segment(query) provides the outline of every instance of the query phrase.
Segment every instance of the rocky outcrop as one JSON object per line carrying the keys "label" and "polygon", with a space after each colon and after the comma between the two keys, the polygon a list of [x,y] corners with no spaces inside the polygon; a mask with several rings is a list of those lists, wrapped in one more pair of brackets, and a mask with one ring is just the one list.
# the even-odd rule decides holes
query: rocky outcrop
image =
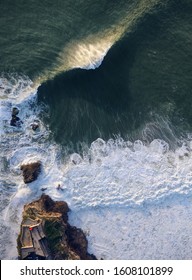
{"label": "rocky outcrop", "polygon": [[[22,246],[25,241],[22,235],[22,226],[28,224],[29,228],[30,229],[34,227],[34,224],[41,224],[43,233],[45,235],[47,247],[46,252],[49,252],[49,259],[60,260],[92,260],[97,258],[93,255],[92,255],[87,252],[88,244],[86,237],[82,230],[70,225],[68,222],[68,213],[69,209],[67,203],[62,201],[58,201],[54,202],[48,195],[43,194],[40,199],[30,203],[24,206],[23,219],[21,226],[21,230],[20,234],[18,238],[18,251],[21,259],[22,251]],[[31,225],[30,226],[29,221],[31,221]]]}
{"label": "rocky outcrop", "polygon": [[19,109],[17,107],[13,107],[12,112],[12,119],[11,117],[10,125],[16,127],[20,127],[22,124],[23,123],[17,115],[19,114]]}
{"label": "rocky outcrop", "polygon": [[15,116],[19,114],[19,109],[17,107],[13,107],[12,110],[12,116]]}
{"label": "rocky outcrop", "polygon": [[32,163],[26,164],[21,165],[21,169],[23,173],[23,177],[25,184],[30,183],[37,179],[37,178],[41,171],[41,162],[36,162]]}

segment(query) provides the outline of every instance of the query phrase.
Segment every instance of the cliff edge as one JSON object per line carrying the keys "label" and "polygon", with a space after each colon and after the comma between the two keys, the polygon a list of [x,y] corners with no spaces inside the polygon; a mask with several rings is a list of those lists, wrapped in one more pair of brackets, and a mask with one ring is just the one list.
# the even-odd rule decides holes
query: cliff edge
{"label": "cliff edge", "polygon": [[43,259],[66,260],[93,260],[97,258],[95,256],[87,252],[88,244],[86,237],[82,230],[73,226],[68,223],[68,214],[69,208],[66,202],[62,201],[54,201],[47,195],[43,194],[39,199],[24,206],[23,217],[21,225],[20,233],[17,240],[19,259]]}

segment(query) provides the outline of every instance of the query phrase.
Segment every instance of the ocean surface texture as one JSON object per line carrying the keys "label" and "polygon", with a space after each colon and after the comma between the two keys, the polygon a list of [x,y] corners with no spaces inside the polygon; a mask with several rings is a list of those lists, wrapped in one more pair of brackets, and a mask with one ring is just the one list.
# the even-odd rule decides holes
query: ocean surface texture
{"label": "ocean surface texture", "polygon": [[[0,259],[17,259],[16,239],[19,232],[23,205],[40,197],[43,191],[55,200],[65,200],[70,206],[69,223],[83,229],[89,242],[89,252],[102,259],[192,259],[192,253],[192,10],[192,0],[72,0],[0,0],[0,212]],[[24,184],[20,168],[21,164],[37,161],[42,161],[43,169],[38,179],[30,184]],[[19,109],[18,117],[23,121],[19,127],[10,126],[11,114],[14,107]],[[35,122],[39,124],[39,130],[34,131],[30,125]],[[56,189],[59,183],[63,190]]]}

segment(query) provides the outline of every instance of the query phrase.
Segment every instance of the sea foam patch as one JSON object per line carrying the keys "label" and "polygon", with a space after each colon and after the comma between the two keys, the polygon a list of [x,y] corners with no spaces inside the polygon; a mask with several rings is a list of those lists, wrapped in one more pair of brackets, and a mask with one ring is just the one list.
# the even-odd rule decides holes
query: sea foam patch
{"label": "sea foam patch", "polygon": [[[61,159],[60,148],[54,143],[49,141],[49,131],[39,119],[39,113],[42,108],[36,108],[36,92],[32,91],[28,98],[22,98],[22,89],[20,94],[16,94],[12,91],[1,99],[1,119],[8,122],[1,129],[1,161],[2,165],[1,174],[9,183],[9,187],[5,193],[5,184],[2,180],[1,201],[4,208],[1,223],[8,235],[1,235],[1,244],[9,239],[12,250],[1,250],[2,258],[17,258],[16,243],[16,237],[19,230],[23,205],[40,197],[41,193],[46,193],[56,200],[64,200],[68,203],[71,210],[70,217],[71,223],[82,228],[86,233],[89,240],[90,250],[99,258],[111,259],[148,258],[191,258],[190,236],[191,228],[190,223],[192,212],[192,145],[190,140],[184,141],[182,145],[173,151],[165,141],[158,139],[153,140],[150,144],[146,145],[140,140],[134,142],[126,141],[121,138],[105,141],[100,138],[94,141],[89,148],[81,155],[75,153],[67,156],[63,163]],[[31,161],[42,161],[42,171],[37,180],[29,184],[24,184],[20,166]],[[18,131],[11,128],[9,122],[13,106],[19,107],[19,116],[24,122]],[[30,123],[37,119],[40,123],[40,130],[36,132],[32,130]]]}
{"label": "sea foam patch", "polygon": [[151,260],[158,259],[179,259],[177,260],[191,259],[192,256],[191,245],[192,240],[191,235],[191,223],[192,215],[191,198],[185,198],[184,200],[180,199],[172,199],[165,202],[161,205],[149,205],[142,208],[128,208],[124,207],[120,208],[112,207],[108,207],[101,209],[89,209],[89,211],[84,210],[70,213],[70,223],[82,228],[87,236],[89,247],[89,251],[97,256],[98,259],[124,260],[129,259],[138,260],[147,259]]}
{"label": "sea foam patch", "polygon": [[106,142],[100,139],[93,142],[87,155],[83,158],[79,157],[77,163],[71,155],[71,162],[69,161],[67,169],[63,170],[63,178],[62,183],[71,198],[70,202],[72,209],[79,209],[93,207],[117,206],[116,207],[141,205],[144,203],[157,203],[163,199],[173,195],[186,195],[191,194],[192,174],[191,159],[191,151],[189,146],[183,145],[175,151],[170,151],[167,143],[161,140],[153,140],[150,145],[146,146],[140,141],[136,141],[133,143],[121,141],[119,142],[110,140]]}

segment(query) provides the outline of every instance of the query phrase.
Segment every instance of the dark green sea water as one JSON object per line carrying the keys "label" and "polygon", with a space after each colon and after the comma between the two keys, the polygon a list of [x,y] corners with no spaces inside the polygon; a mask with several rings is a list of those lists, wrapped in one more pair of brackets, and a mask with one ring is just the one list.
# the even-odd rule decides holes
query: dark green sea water
{"label": "dark green sea water", "polygon": [[[90,142],[99,137],[106,139],[119,135],[125,138],[135,138],[139,137],[146,141],[150,141],[155,138],[161,138],[173,143],[175,136],[184,134],[191,131],[192,115],[191,105],[192,71],[192,1],[151,1],[147,0],[127,1],[66,1],[32,0],[28,1],[20,0],[14,1],[0,0],[0,71],[5,72],[25,74],[35,81],[44,81],[38,91],[38,102],[48,105],[49,115],[43,113],[44,120],[50,127],[57,142],[64,144],[83,142]],[[100,67],[94,70],[73,69],[77,58],[77,68],[85,56],[75,57],[74,49],[78,42],[83,42],[85,48],[93,39],[93,45],[100,41],[102,45],[106,38],[113,45],[105,57]],[[69,63],[73,60],[73,66]]]}

